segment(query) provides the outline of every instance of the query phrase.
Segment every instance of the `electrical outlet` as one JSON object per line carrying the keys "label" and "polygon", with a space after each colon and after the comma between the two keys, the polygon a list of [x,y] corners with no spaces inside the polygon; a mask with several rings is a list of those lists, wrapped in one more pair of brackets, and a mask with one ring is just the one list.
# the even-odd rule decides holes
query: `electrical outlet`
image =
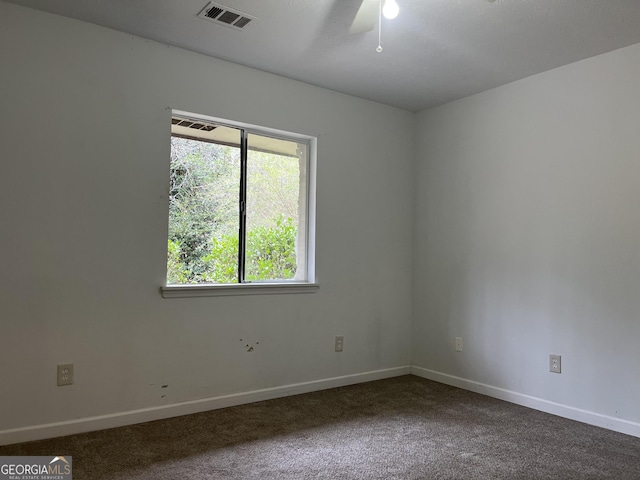
{"label": "electrical outlet", "polygon": [[60,386],[72,385],[74,382],[74,364],[62,364],[57,366],[57,385]]}
{"label": "electrical outlet", "polygon": [[556,355],[552,354],[550,355],[549,356],[549,371],[553,373],[557,373],[560,374],[561,372],[561,355]]}
{"label": "electrical outlet", "polygon": [[344,343],[344,337],[342,336],[336,336],[335,339],[335,352],[341,352],[343,351]]}
{"label": "electrical outlet", "polygon": [[460,337],[456,337],[455,342],[455,350],[459,352],[461,352],[463,349],[463,345],[462,338]]}

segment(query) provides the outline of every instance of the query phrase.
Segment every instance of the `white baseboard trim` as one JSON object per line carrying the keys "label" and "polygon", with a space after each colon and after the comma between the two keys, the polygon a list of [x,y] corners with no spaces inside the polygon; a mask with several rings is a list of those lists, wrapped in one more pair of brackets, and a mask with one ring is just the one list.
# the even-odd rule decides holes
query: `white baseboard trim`
{"label": "white baseboard trim", "polygon": [[633,422],[576,408],[520,393],[485,384],[471,380],[412,365],[411,374],[431,380],[474,392],[562,417],[637,437],[640,437],[640,423]]}
{"label": "white baseboard trim", "polygon": [[0,431],[0,445],[18,443],[118,427],[245,404],[361,383],[410,374],[534,409],[640,438],[640,423],[633,422],[576,408],[467,379],[413,365],[360,373],[282,386],[190,401],[174,404],[67,421]]}
{"label": "white baseboard trim", "polygon": [[403,366],[324,379],[215,397],[183,402],[175,404],[142,409],[74,420],[0,431],[0,445],[5,445],[112,428],[207,411],[305,393],[389,378],[409,374],[411,366]]}

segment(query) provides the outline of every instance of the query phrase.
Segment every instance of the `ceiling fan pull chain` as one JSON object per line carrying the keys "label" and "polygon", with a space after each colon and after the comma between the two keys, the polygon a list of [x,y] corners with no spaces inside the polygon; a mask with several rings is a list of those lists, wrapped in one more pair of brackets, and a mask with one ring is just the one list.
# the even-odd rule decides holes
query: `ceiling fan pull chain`
{"label": "ceiling fan pull chain", "polygon": [[379,53],[383,51],[383,47],[381,45],[381,30],[382,20],[381,22],[382,14],[382,1],[384,0],[380,0],[379,5],[379,19],[378,40],[378,45],[375,51]]}

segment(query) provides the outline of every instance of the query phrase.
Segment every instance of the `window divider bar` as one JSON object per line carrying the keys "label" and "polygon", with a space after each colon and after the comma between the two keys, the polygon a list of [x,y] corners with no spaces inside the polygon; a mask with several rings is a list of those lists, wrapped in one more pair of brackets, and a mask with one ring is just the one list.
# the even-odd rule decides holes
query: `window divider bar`
{"label": "window divider bar", "polygon": [[240,129],[241,138],[240,153],[240,174],[239,223],[238,279],[238,283],[245,283],[246,244],[246,207],[247,185],[247,152],[248,148],[247,133],[244,129]]}

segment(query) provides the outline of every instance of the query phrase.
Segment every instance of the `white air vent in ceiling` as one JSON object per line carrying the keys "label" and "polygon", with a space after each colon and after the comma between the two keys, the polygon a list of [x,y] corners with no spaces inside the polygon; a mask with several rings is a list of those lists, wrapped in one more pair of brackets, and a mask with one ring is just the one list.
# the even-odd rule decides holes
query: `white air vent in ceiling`
{"label": "white air vent in ceiling", "polygon": [[209,2],[201,12],[197,16],[200,18],[211,21],[215,23],[238,29],[242,29],[257,18],[229,8],[225,6]]}

